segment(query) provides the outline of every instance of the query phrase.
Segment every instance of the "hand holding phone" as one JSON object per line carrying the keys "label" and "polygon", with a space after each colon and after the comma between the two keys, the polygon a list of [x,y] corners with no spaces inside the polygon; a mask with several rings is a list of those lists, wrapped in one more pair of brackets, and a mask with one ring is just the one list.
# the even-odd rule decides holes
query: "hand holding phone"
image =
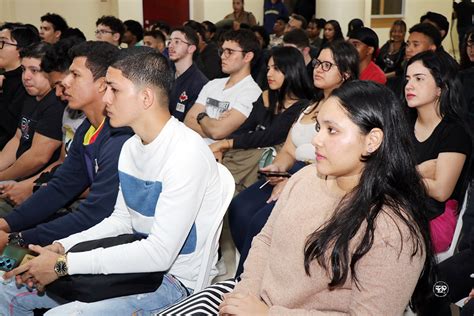
{"label": "hand holding phone", "polygon": [[[15,268],[31,259],[32,258],[28,256],[33,254],[28,248],[24,248],[16,245],[12,245],[8,244],[5,248],[0,258],[0,271],[10,271]],[[27,260],[24,260],[26,255]]]}

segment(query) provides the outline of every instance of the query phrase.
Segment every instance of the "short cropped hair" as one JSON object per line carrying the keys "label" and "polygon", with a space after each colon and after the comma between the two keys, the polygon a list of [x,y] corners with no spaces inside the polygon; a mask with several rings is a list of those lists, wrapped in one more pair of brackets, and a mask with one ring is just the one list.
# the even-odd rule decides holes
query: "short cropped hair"
{"label": "short cropped hair", "polygon": [[283,42],[287,44],[291,44],[296,46],[296,47],[301,49],[310,46],[309,39],[307,33],[302,29],[293,29],[285,34],[283,38]]}
{"label": "short cropped hair", "polygon": [[53,27],[54,31],[60,31],[62,32],[68,29],[68,25],[65,19],[61,16],[57,14],[53,13],[47,13],[40,18],[41,22],[45,21],[51,23]]}
{"label": "short cropped hair", "polygon": [[120,38],[122,38],[125,31],[125,28],[123,22],[119,19],[113,16],[101,16],[96,22],[96,27],[100,24],[107,26],[111,29],[112,32],[120,34]]}
{"label": "short cropped hair", "polygon": [[411,34],[411,33],[415,32],[423,34],[429,38],[436,47],[438,49],[441,45],[442,40],[440,32],[436,28],[436,27],[428,23],[420,23],[413,26],[409,29],[409,33]]}
{"label": "short cropped hair", "polygon": [[203,25],[200,23],[194,20],[189,20],[184,23],[184,25],[193,29],[194,29],[201,38],[204,42],[205,40],[205,33],[206,31]]}
{"label": "short cropped hair", "polygon": [[244,52],[253,52],[254,56],[252,60],[253,65],[258,59],[260,51],[260,45],[258,40],[255,34],[251,30],[247,29],[241,29],[239,30],[231,30],[223,34],[222,41],[233,41],[237,43],[241,47]]}
{"label": "short cropped hair", "polygon": [[86,38],[83,32],[78,28],[68,28],[68,29],[61,33],[61,39],[64,39],[72,37],[76,37],[83,40],[84,42],[86,39]]}
{"label": "short cropped hair", "polygon": [[17,48],[20,49],[24,48],[30,45],[41,41],[38,30],[34,26],[17,23],[6,23],[0,26],[0,30],[6,29],[10,30],[11,36],[17,43]]}
{"label": "short cropped hair", "polygon": [[54,44],[53,45],[53,49],[46,54],[42,60],[41,67],[45,72],[49,73],[54,71],[63,73],[68,71],[73,59],[70,57],[69,50],[76,45],[85,41],[85,40],[75,36],[66,38],[62,39]]}
{"label": "short cropped hair", "polygon": [[420,23],[422,23],[426,20],[428,20],[432,22],[436,25],[439,30],[444,30],[445,32],[445,36],[446,36],[449,30],[449,22],[447,18],[443,15],[435,12],[428,11],[426,14],[420,17]]}
{"label": "short cropped hair", "polygon": [[88,42],[83,42],[71,48],[69,52],[70,56],[72,60],[77,57],[85,57],[86,61],[85,65],[92,73],[94,80],[96,80],[102,77],[105,77],[107,69],[116,59],[118,55],[119,49],[115,46],[107,42],[99,41],[86,41]]}
{"label": "short cropped hair", "polygon": [[137,42],[141,41],[143,39],[143,35],[144,31],[142,26],[138,21],[132,20],[127,20],[122,23],[126,26],[126,29],[132,33],[137,38]]}
{"label": "short cropped hair", "polygon": [[307,27],[307,21],[305,17],[301,15],[296,14],[292,14],[291,17],[292,18],[301,22],[302,24],[301,28],[304,29],[308,28]]}
{"label": "short cropped hair", "polygon": [[[20,57],[23,58],[32,58],[39,59],[42,61],[46,54],[50,53],[53,49],[51,44],[44,42],[38,42],[24,48],[20,50]],[[42,65],[41,68],[43,69]]]}
{"label": "short cropped hair", "polygon": [[166,58],[160,53],[148,47],[140,47],[134,47],[121,51],[117,60],[110,66],[121,71],[123,76],[131,81],[135,86],[150,86],[158,88],[161,102],[159,103],[164,107],[168,108],[169,95],[173,84],[174,78],[173,73]]}
{"label": "short cropped hair", "polygon": [[196,31],[193,28],[186,26],[182,27],[180,27],[172,29],[171,33],[175,32],[176,31],[181,33],[184,34],[186,41],[192,45],[198,47],[199,43],[199,38]]}
{"label": "short cropped hair", "polygon": [[144,32],[144,36],[151,36],[156,39],[164,43],[166,42],[166,39],[163,33],[159,30],[152,30],[150,31],[146,31]]}

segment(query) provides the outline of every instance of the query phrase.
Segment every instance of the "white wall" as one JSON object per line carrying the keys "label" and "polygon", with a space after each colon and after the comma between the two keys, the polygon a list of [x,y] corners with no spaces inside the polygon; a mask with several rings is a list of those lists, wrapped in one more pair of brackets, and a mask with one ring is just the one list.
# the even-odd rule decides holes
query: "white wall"
{"label": "white wall", "polygon": [[[232,13],[232,0],[190,0],[190,19],[193,19],[197,21],[201,21],[208,20],[215,23],[223,19],[226,14]],[[263,0],[245,0],[245,10],[253,13],[256,19],[259,24],[263,24]]]}
{"label": "white wall", "polygon": [[143,20],[142,0],[0,0],[0,21],[4,21],[30,23],[38,27],[40,24],[40,17],[48,12],[52,12],[62,15],[71,27],[77,27],[81,29],[88,39],[94,39],[95,23],[98,18],[103,15],[113,15],[118,17],[123,20],[130,19],[134,19],[139,21]]}

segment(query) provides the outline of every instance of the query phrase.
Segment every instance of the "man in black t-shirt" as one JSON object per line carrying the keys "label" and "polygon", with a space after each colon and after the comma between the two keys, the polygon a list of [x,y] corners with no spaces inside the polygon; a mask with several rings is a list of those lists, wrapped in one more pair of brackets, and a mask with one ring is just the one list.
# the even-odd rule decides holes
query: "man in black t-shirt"
{"label": "man in black t-shirt", "polygon": [[51,44],[41,42],[28,47],[21,51],[22,82],[29,96],[25,100],[15,136],[9,141],[0,153],[0,180],[7,180],[28,177],[37,173],[49,164],[60,158],[62,139],[62,118],[64,107],[52,90],[47,75],[41,68],[41,61],[46,52],[51,49]]}
{"label": "man in black t-shirt", "polygon": [[40,41],[40,37],[32,28],[19,23],[5,23],[0,28],[0,68],[4,69],[3,80],[0,84],[2,92],[0,94],[0,150],[2,150],[7,143],[15,134],[20,116],[27,93],[22,83],[21,76],[22,72],[20,67],[21,63],[19,52],[21,49],[33,43]]}

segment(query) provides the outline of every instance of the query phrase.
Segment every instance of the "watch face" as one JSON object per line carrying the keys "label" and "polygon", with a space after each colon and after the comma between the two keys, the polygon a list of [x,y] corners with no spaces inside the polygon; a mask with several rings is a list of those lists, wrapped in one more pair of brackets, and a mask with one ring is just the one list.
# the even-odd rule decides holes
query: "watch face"
{"label": "watch face", "polygon": [[67,274],[67,266],[66,262],[62,261],[58,261],[55,266],[54,269],[55,270],[57,274],[62,276]]}

